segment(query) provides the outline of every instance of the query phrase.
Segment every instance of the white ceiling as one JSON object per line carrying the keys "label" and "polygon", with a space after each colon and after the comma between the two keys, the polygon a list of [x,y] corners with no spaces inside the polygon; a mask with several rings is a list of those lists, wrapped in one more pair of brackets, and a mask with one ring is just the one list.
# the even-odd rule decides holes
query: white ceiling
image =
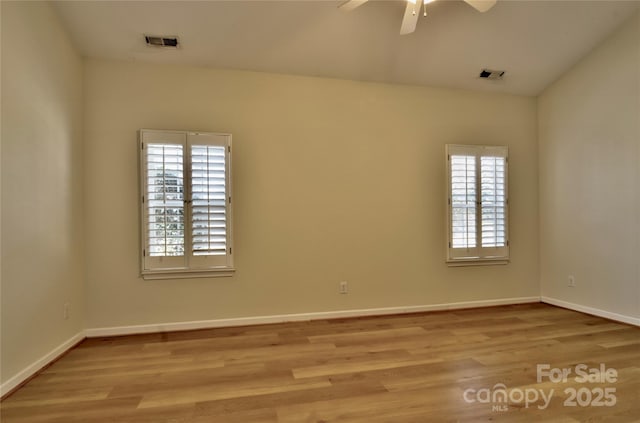
{"label": "white ceiling", "polygon": [[[57,1],[54,5],[80,51],[87,57],[158,63],[175,63],[303,75],[505,92],[535,96],[599,43],[639,7],[640,1],[525,1],[499,0],[494,9],[482,14],[460,0],[440,0],[428,6],[428,17],[420,16],[416,33],[399,36],[405,1],[371,1],[350,12],[339,10],[340,1],[232,1]],[[178,50],[163,50],[145,46],[144,33],[155,35],[177,35],[182,43]],[[479,80],[478,75],[482,67],[507,70],[504,81]]]}

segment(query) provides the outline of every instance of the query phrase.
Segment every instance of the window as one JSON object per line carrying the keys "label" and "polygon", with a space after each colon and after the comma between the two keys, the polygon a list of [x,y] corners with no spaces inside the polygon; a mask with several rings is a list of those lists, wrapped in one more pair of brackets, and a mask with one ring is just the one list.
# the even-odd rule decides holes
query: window
{"label": "window", "polygon": [[233,273],[232,238],[232,208],[230,168],[231,148],[231,134],[224,134],[171,131],[140,130],[141,190],[142,276],[146,279],[158,279],[196,277],[229,276]]}
{"label": "window", "polygon": [[508,221],[508,147],[498,146],[482,146],[446,145],[447,152],[448,236],[447,260],[450,265],[463,264],[505,264],[509,258]]}

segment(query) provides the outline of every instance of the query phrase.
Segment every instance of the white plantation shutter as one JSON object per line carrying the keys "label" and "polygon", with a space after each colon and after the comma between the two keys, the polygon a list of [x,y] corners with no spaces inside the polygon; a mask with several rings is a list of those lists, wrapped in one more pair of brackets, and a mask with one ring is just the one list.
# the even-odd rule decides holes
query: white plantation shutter
{"label": "white plantation shutter", "polygon": [[225,158],[225,147],[201,145],[191,146],[192,169],[191,174],[192,187],[191,191],[192,205],[192,252],[196,255],[226,255],[226,213]]}
{"label": "white plantation shutter", "polygon": [[227,134],[199,133],[167,131],[141,130],[142,210],[142,273],[144,278],[160,278],[214,276],[228,276],[224,271],[232,271],[230,168],[231,136]]}
{"label": "white plantation shutter", "polygon": [[231,258],[232,248],[230,244],[230,217],[231,197],[229,193],[230,181],[230,135],[205,133],[189,133],[188,138],[190,161],[190,236],[188,240],[191,267],[196,269],[218,267],[231,267]]}
{"label": "white plantation shutter", "polygon": [[447,145],[448,191],[448,261],[508,260],[508,211],[507,178],[507,147]]}
{"label": "white plantation shutter", "polygon": [[147,171],[146,213],[148,221],[147,228],[147,233],[149,241],[149,256],[184,256],[184,189],[183,166],[183,145],[169,144],[149,143],[145,152]]}
{"label": "white plantation shutter", "polygon": [[452,155],[450,159],[451,173],[451,209],[452,231],[452,246],[455,248],[476,248],[476,165],[474,156]]}
{"label": "white plantation shutter", "polygon": [[143,250],[143,269],[176,269],[184,267],[185,263],[185,198],[184,167],[186,135],[178,133],[156,133],[149,132],[140,134],[143,147],[141,151],[142,187],[142,236],[144,241]]}
{"label": "white plantation shutter", "polygon": [[482,213],[481,217],[482,235],[482,240],[481,245],[484,247],[504,247],[506,244],[506,232],[505,221],[506,202],[505,189],[506,185],[505,164],[505,157],[498,157],[484,156],[480,158],[481,166],[481,205]]}

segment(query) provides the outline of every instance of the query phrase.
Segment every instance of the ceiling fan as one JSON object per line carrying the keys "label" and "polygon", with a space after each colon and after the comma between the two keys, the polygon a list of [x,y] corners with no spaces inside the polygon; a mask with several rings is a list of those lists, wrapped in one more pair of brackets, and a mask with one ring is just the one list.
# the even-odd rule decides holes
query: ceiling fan
{"label": "ceiling fan", "polygon": [[[406,0],[407,3],[400,31],[400,35],[405,35],[415,31],[419,13],[421,6],[424,5],[424,16],[427,16],[426,5],[435,1],[436,0]],[[497,0],[463,0],[468,4],[481,12],[486,12],[494,6]],[[349,0],[338,7],[345,11],[350,11],[360,6],[369,0]]]}

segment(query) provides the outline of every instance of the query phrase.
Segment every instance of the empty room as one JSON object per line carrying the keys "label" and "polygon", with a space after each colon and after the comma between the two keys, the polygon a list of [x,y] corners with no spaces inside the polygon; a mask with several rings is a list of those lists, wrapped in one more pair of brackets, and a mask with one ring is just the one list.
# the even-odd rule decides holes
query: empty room
{"label": "empty room", "polygon": [[1,29],[0,422],[8,422],[224,423],[625,422],[640,422],[640,1],[382,0],[216,1],[0,1]]}

